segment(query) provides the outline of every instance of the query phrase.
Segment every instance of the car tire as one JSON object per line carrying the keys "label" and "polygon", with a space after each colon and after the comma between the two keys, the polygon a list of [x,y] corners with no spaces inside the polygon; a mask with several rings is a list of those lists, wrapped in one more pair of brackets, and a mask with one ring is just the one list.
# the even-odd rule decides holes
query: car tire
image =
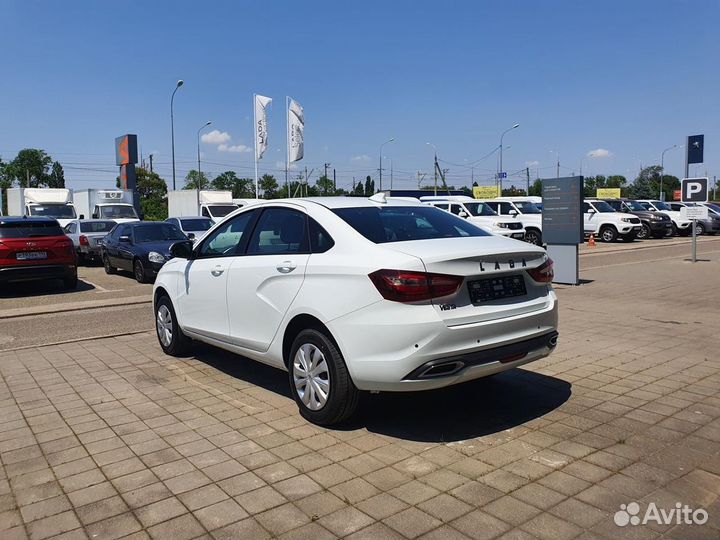
{"label": "car tire", "polygon": [[142,261],[139,259],[135,259],[133,266],[133,274],[137,282],[141,284],[147,283],[148,281]]}
{"label": "car tire", "polygon": [[696,226],[696,236],[701,236],[705,234],[706,234],[705,226],[703,224],[699,223],[697,223]]}
{"label": "car tire", "polygon": [[542,246],[542,235],[538,230],[530,229],[526,231],[524,240],[528,243],[535,245]]}
{"label": "car tire", "polygon": [[616,229],[612,226],[605,226],[600,229],[600,237],[603,241],[607,243],[611,243],[616,241],[618,237],[618,233]]}
{"label": "car tire", "polygon": [[110,263],[109,257],[106,255],[102,257],[105,273],[109,275],[116,274],[117,272],[116,268],[112,267]]}
{"label": "car tire", "polygon": [[673,223],[670,229],[667,231],[665,236],[668,237],[673,237],[677,235],[678,235],[678,231],[677,226]]}
{"label": "car tire", "polygon": [[63,288],[67,290],[75,290],[77,287],[78,281],[78,277],[76,272],[73,276],[69,277],[63,279]]}
{"label": "car tire", "polygon": [[[293,341],[288,362],[288,369],[291,391],[302,416],[310,422],[320,425],[331,425],[340,423],[350,418],[358,409],[359,393],[351,378],[344,360],[337,346],[325,331],[315,328],[302,330]],[[315,372],[315,376],[309,377],[308,371]]]}
{"label": "car tire", "polygon": [[648,224],[643,223],[641,226],[641,230],[637,233],[637,238],[643,240],[651,238],[652,232]]}
{"label": "car tire", "polygon": [[620,238],[625,242],[632,242],[636,239],[637,235],[636,233],[629,233],[624,235],[620,235]]}
{"label": "car tire", "polygon": [[160,346],[165,354],[181,357],[189,355],[192,345],[192,340],[183,333],[179,326],[175,312],[171,301],[168,296],[164,295],[157,300],[155,307],[156,332]]}

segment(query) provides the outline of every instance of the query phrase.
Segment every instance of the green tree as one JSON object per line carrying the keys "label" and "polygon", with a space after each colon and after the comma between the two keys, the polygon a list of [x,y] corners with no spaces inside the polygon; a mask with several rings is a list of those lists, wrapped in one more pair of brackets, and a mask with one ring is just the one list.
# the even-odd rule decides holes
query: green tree
{"label": "green tree", "polygon": [[530,186],[529,195],[534,196],[542,196],[542,182],[540,179],[536,179]]}
{"label": "green tree", "polygon": [[213,190],[223,190],[232,191],[232,198],[255,198],[254,180],[247,178],[239,178],[234,171],[226,171],[214,178],[210,184]]}
{"label": "green tree", "polygon": [[327,196],[334,195],[335,191],[333,181],[326,176],[322,175],[316,182],[316,186],[319,192],[320,196]]}
{"label": "green tree", "polygon": [[155,221],[165,220],[168,216],[167,201],[167,183],[155,172],[151,173],[145,168],[139,167],[136,169],[137,189],[140,200],[140,204],[141,212],[146,220]]}
{"label": "green tree", "polygon": [[[658,197],[659,193],[659,186],[661,167],[657,165],[647,167],[643,168],[638,176],[630,187],[630,194],[633,198],[640,199],[650,199]],[[664,191],[666,187],[664,180],[663,185]]]}
{"label": "green tree", "polygon": [[47,186],[53,188],[64,188],[65,186],[64,170],[61,164],[56,160],[52,165],[52,169],[47,181]]}
{"label": "green tree", "polygon": [[43,150],[39,149],[23,149],[18,154],[15,159],[8,164],[6,168],[6,173],[13,182],[17,182],[20,187],[43,187],[48,185],[49,170],[53,162],[52,158]]}
{"label": "green tree", "polygon": [[364,186],[362,182],[358,182],[355,187],[352,193],[350,194],[353,196],[357,196],[361,197],[365,196],[365,191]]}
{"label": "green tree", "polygon": [[199,174],[197,170],[191,169],[188,173],[185,178],[185,184],[183,189],[201,189],[199,190],[207,189],[211,185],[205,173],[200,172]]}
{"label": "green tree", "polygon": [[269,174],[264,174],[259,181],[259,188],[263,195],[264,199],[270,199],[277,198],[278,194],[278,183],[274,176]]}
{"label": "green tree", "polygon": [[364,190],[364,194],[367,198],[375,194],[375,184],[373,179],[368,175],[366,178],[365,183]]}

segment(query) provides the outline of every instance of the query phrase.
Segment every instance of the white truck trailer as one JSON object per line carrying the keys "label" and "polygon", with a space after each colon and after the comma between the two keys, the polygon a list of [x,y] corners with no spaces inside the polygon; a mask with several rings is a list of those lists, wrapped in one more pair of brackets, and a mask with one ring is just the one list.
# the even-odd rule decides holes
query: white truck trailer
{"label": "white truck trailer", "polygon": [[140,221],[133,205],[133,195],[132,191],[119,189],[84,189],[82,190],[75,190],[73,196],[75,207],[80,219],[106,219],[113,220],[119,223]]}
{"label": "white truck trailer", "polygon": [[72,220],[78,217],[73,203],[72,192],[65,188],[9,188],[7,191],[8,215],[17,216],[41,216],[55,218],[63,228]]}
{"label": "white truck trailer", "polygon": [[202,216],[207,217],[216,222],[240,207],[232,201],[232,191],[190,190],[176,190],[168,192],[168,217]]}

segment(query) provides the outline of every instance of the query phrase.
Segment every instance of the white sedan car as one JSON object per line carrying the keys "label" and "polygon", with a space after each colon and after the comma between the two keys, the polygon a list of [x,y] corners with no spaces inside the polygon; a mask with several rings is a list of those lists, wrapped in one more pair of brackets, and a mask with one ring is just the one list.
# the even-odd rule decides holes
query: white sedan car
{"label": "white sedan car", "polygon": [[359,391],[408,391],[438,388],[497,373],[547,356],[557,344],[557,298],[550,284],[553,278],[552,262],[540,247],[490,234],[463,219],[427,205],[377,196],[367,199],[345,197],[267,201],[235,211],[193,246],[188,242],[175,243],[171,251],[174,257],[160,270],[153,289],[157,333],[162,349],[169,355],[187,355],[193,339],[202,341],[288,371],[291,390],[302,415],[312,422],[328,425],[346,420],[357,408]]}

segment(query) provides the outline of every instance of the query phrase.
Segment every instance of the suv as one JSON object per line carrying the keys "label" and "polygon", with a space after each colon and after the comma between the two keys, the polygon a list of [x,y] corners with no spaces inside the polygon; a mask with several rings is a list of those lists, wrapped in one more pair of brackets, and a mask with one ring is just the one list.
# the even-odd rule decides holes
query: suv
{"label": "suv", "polygon": [[66,289],[73,290],[77,285],[77,256],[73,243],[64,233],[55,219],[40,217],[1,217],[0,222],[0,283],[35,280],[61,279]]}
{"label": "suv", "polygon": [[499,197],[494,199],[481,200],[501,216],[507,216],[522,222],[525,229],[525,241],[531,244],[538,245],[542,245],[542,212],[532,200],[528,197]]}
{"label": "suv", "polygon": [[614,211],[632,214],[640,219],[642,228],[636,236],[640,239],[647,239],[651,237],[660,238],[673,235],[673,226],[672,221],[667,214],[660,212],[652,212],[646,209],[638,202],[634,200],[623,198],[618,199],[602,199],[616,210]]}
{"label": "suv", "polygon": [[616,212],[612,206],[601,200],[589,199],[583,202],[584,225],[585,235],[597,235],[605,242],[614,242],[619,238],[625,241],[630,242],[634,240],[642,228],[640,219],[634,216],[628,216],[620,212]]}
{"label": "suv", "polygon": [[[713,234],[720,232],[720,217],[712,212],[708,206],[708,219],[704,220],[698,219],[696,225],[696,235]],[[682,207],[697,206],[699,205],[695,203],[673,202],[667,202],[668,206],[674,211],[680,212]]]}
{"label": "suv", "polygon": [[449,212],[466,219],[483,230],[490,233],[520,240],[524,240],[525,232],[522,223],[514,219],[500,218],[496,212],[486,204],[468,196],[423,196],[419,200],[424,203]]}
{"label": "suv", "polygon": [[680,211],[672,210],[670,206],[665,202],[653,199],[653,200],[637,200],[646,210],[653,212],[662,212],[668,215],[671,219],[673,223],[673,234],[688,235],[692,232],[692,221],[682,217]]}

